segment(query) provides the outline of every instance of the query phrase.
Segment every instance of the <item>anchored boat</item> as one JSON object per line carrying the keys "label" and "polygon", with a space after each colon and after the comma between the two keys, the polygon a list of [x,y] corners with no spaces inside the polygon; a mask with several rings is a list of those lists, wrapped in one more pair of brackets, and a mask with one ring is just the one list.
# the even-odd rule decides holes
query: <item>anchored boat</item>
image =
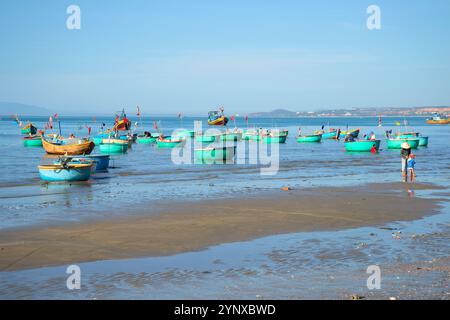
{"label": "anchored boat", "polygon": [[388,149],[399,149],[403,148],[401,146],[402,143],[406,142],[410,145],[411,149],[417,149],[417,148],[419,145],[419,138],[400,138],[398,139],[392,138],[388,139],[387,138],[387,143]]}
{"label": "anchored boat", "polygon": [[64,155],[73,155],[90,154],[96,145],[91,141],[83,139],[76,139],[58,140],[54,142],[47,141],[45,137],[41,137],[43,149],[49,154]]}
{"label": "anchored boat", "polygon": [[347,151],[358,152],[371,152],[374,146],[378,152],[380,145],[380,140],[360,140],[362,141],[345,142],[345,147]]}
{"label": "anchored boat", "polygon": [[22,138],[24,146],[27,147],[42,147],[42,143],[41,136],[39,135],[34,135],[32,136],[27,136]]}
{"label": "anchored boat", "polygon": [[99,149],[101,153],[126,153],[129,147],[130,142],[128,140],[118,139],[103,139],[101,144],[99,145]]}
{"label": "anchored boat", "polygon": [[62,164],[42,165],[38,166],[40,178],[45,181],[51,182],[68,181],[85,181],[90,179],[92,168],[94,166],[93,162],[88,164]]}
{"label": "anchored boat", "polygon": [[306,142],[317,142],[315,143],[321,142],[322,138],[322,135],[318,134],[314,134],[310,135],[302,135],[297,137],[297,142],[301,143]]}
{"label": "anchored boat", "polygon": [[196,161],[200,161],[202,163],[223,163],[228,161],[234,158],[235,154],[236,146],[225,146],[223,147],[213,147],[197,149],[194,150],[195,156]]}
{"label": "anchored boat", "polygon": [[431,124],[450,124],[450,117],[449,117],[442,115],[437,114],[430,118],[426,119],[426,123]]}
{"label": "anchored boat", "polygon": [[322,139],[336,139],[337,137],[337,130],[335,129],[330,129],[329,131],[325,131],[321,130],[315,132],[315,134],[320,134],[322,135]]}
{"label": "anchored boat", "polygon": [[173,148],[181,145],[185,140],[176,138],[172,138],[171,136],[166,136],[168,137],[161,138],[156,141],[158,147],[161,148]]}
{"label": "anchored boat", "polygon": [[104,171],[108,169],[109,165],[110,156],[108,155],[100,155],[95,155],[78,156],[70,157],[61,157],[57,163],[54,164],[56,164],[60,163],[73,164],[87,164],[91,163],[94,164],[93,169],[95,171]]}
{"label": "anchored boat", "polygon": [[208,125],[220,126],[224,126],[228,123],[229,119],[223,115],[223,109],[219,110],[221,111],[212,111],[208,112]]}

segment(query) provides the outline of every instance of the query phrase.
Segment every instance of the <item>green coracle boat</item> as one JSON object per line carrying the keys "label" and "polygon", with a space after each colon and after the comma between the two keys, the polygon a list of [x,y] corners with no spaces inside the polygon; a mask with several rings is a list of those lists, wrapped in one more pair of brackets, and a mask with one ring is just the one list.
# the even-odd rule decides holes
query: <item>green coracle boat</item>
{"label": "green coracle boat", "polygon": [[429,139],[428,137],[420,136],[419,139],[419,146],[428,146],[428,139]]}
{"label": "green coracle boat", "polygon": [[158,137],[153,136],[149,137],[145,136],[138,136],[136,140],[137,143],[140,144],[150,144],[155,143]]}
{"label": "green coracle boat", "polygon": [[217,164],[226,162],[234,158],[235,154],[236,146],[225,146],[223,147],[212,147],[199,149],[195,149],[195,158],[196,162],[204,163],[208,163],[212,164],[213,163]]}
{"label": "green coracle boat", "polygon": [[315,143],[321,142],[322,136],[321,134],[315,134],[311,135],[306,135],[298,136],[297,138],[297,142],[301,143],[306,142],[317,142]]}
{"label": "green coracle boat", "polygon": [[99,145],[99,149],[101,153],[111,154],[112,153],[116,154],[119,153],[126,153],[128,149],[129,145],[128,141],[126,140],[114,139],[104,139],[102,143]]}
{"label": "green coracle boat", "polygon": [[377,151],[379,150],[380,144],[380,140],[360,140],[362,141],[345,142],[345,147],[347,151],[358,152],[369,152],[371,151],[373,146],[375,146]]}
{"label": "green coracle boat", "polygon": [[278,135],[274,136],[263,136],[262,141],[263,139],[263,143],[285,143],[287,138],[287,135]]}
{"label": "green coracle boat", "polygon": [[42,147],[42,141],[41,136],[30,136],[28,137],[24,137],[23,139],[23,143],[25,147]]}
{"label": "green coracle boat", "polygon": [[156,140],[156,141],[158,148],[173,148],[182,145],[182,143],[185,141],[181,139],[172,139],[171,135],[166,137],[163,138],[165,139],[160,139]]}
{"label": "green coracle boat", "polygon": [[419,145],[419,138],[405,138],[401,139],[387,139],[387,143],[388,149],[402,149],[401,144],[406,142],[407,143],[410,145],[411,149],[417,149],[417,148]]}
{"label": "green coracle boat", "polygon": [[402,139],[409,138],[415,138],[419,136],[419,133],[417,132],[407,132],[403,133],[396,133],[394,136],[394,138]]}
{"label": "green coracle boat", "polygon": [[215,142],[216,138],[216,136],[210,135],[196,135],[196,137],[195,137],[197,142],[203,142],[210,143]]}

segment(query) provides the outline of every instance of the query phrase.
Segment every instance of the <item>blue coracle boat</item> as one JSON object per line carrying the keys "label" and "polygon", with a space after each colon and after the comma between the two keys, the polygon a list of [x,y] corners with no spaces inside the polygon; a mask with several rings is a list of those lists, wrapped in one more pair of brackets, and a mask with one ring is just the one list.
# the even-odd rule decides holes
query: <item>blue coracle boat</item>
{"label": "blue coracle boat", "polygon": [[109,165],[110,155],[105,154],[107,155],[95,155],[77,156],[68,158],[68,163],[71,164],[80,163],[84,163],[86,164],[91,163],[95,164],[94,169],[96,171],[105,171],[108,169]]}
{"label": "blue coracle boat", "polygon": [[51,182],[72,181],[84,181],[89,180],[92,171],[93,163],[83,164],[65,164],[42,165],[38,166],[39,170],[40,178],[45,181]]}

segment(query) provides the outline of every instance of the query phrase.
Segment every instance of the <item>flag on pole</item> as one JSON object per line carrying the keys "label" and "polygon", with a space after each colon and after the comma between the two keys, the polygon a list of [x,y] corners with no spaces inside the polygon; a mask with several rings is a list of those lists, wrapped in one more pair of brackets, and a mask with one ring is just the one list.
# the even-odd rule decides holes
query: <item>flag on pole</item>
{"label": "flag on pole", "polygon": [[137,116],[140,117],[141,115],[139,106],[137,106]]}
{"label": "flag on pole", "polygon": [[246,124],[248,124],[248,114],[247,116],[246,114],[245,119]]}
{"label": "flag on pole", "polygon": [[157,130],[158,130],[158,127],[156,121],[154,121],[153,124],[154,129]]}

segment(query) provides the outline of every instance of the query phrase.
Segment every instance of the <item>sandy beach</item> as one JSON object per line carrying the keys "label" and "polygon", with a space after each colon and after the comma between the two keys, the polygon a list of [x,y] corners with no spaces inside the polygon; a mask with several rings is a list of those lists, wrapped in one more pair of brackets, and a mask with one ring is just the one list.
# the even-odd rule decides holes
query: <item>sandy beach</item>
{"label": "sandy beach", "polygon": [[[336,230],[379,225],[393,221],[408,221],[432,214],[439,208],[438,199],[425,199],[408,193],[409,185],[401,183],[377,183],[355,188],[344,187],[338,188],[321,188],[299,189],[287,191],[277,190],[251,197],[216,201],[209,200],[185,204],[171,203],[160,213],[149,215],[150,209],[145,209],[145,205],[133,208],[140,213],[132,217],[120,218],[84,223],[70,223],[52,227],[5,230],[0,232],[0,271],[10,271],[91,261],[156,256],[164,256],[203,249],[218,244],[249,240],[271,235],[299,232]],[[423,190],[440,189],[435,185],[418,183],[413,185],[416,191]]]}

